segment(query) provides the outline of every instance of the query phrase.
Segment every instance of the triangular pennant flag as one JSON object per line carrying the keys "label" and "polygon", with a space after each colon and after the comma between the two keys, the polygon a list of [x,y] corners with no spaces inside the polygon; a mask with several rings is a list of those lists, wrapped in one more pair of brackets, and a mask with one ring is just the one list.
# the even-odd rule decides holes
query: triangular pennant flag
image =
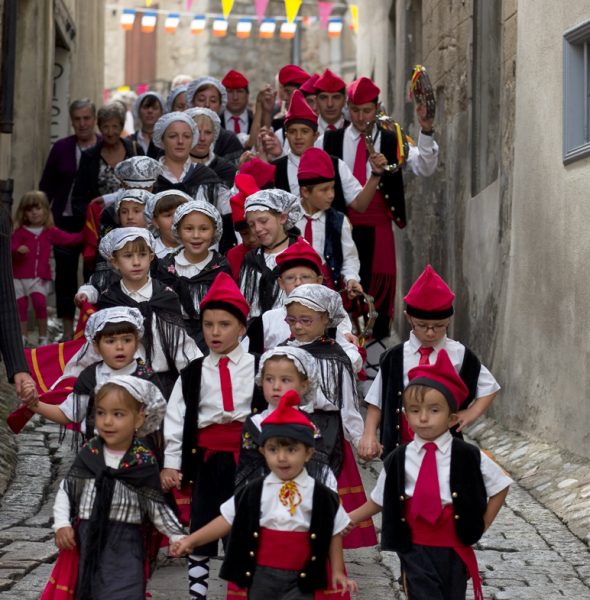
{"label": "triangular pennant flag", "polygon": [[190,12],[192,8],[193,0],[186,0],[186,11],[188,11]]}
{"label": "triangular pennant flag", "polygon": [[150,8],[152,4],[152,0],[146,0],[146,7]]}
{"label": "triangular pennant flag", "polygon": [[134,9],[123,9],[121,16],[120,23],[122,28],[127,31],[132,29],[135,20],[136,10]]}
{"label": "triangular pennant flag", "polygon": [[257,17],[259,24],[261,23],[264,17],[267,7],[269,3],[269,0],[255,0],[255,8]]}
{"label": "triangular pennant flag", "polygon": [[358,5],[354,4],[353,3],[350,7],[351,16],[352,24],[351,28],[355,33],[358,32],[358,26],[359,22],[358,15]]}
{"label": "triangular pennant flag", "polygon": [[293,23],[298,13],[300,7],[302,3],[302,0],[285,0],[285,5],[286,15],[288,23]]}
{"label": "triangular pennant flag", "polygon": [[334,2],[329,2],[319,1],[318,4],[320,24],[321,29],[325,31],[328,25],[328,20],[331,14],[333,8]]}
{"label": "triangular pennant flag", "polygon": [[222,9],[224,18],[227,19],[233,7],[234,1],[235,0],[222,0]]}

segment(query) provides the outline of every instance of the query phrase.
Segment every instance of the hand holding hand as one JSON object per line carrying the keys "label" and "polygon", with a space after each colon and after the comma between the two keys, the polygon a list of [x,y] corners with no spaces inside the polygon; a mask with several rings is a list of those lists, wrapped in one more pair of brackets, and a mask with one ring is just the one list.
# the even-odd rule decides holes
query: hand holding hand
{"label": "hand holding hand", "polygon": [[182,482],[182,473],[175,469],[167,468],[163,468],[160,474],[162,488],[166,492],[173,488],[180,489]]}
{"label": "hand holding hand", "polygon": [[365,433],[361,438],[357,450],[359,457],[364,461],[372,460],[379,457],[383,451],[382,445],[378,443],[375,435]]}
{"label": "hand holding hand", "polygon": [[179,557],[187,555],[191,553],[193,548],[191,544],[188,541],[188,535],[180,540],[170,545],[169,554],[174,557]]}
{"label": "hand holding hand", "polygon": [[35,383],[30,374],[25,372],[19,372],[14,375],[14,379],[16,392],[19,399],[27,404],[31,409],[38,404],[38,395]]}

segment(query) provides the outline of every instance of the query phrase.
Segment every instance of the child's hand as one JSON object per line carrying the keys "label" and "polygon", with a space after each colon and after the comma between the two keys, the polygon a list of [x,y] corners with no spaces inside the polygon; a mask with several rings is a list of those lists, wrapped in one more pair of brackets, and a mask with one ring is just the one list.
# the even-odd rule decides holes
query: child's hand
{"label": "child's hand", "polygon": [[457,431],[459,432],[468,427],[479,418],[480,414],[476,411],[472,411],[472,407],[470,407],[457,413],[457,425],[458,423]]}
{"label": "child's hand", "polygon": [[352,593],[360,591],[358,585],[355,580],[348,578],[344,573],[340,572],[332,572],[332,590],[340,591],[340,595],[344,595],[347,592]]}
{"label": "child's hand", "polygon": [[347,282],[346,286],[347,296],[351,299],[363,293],[363,289],[361,285],[358,281],[352,279]]}
{"label": "child's hand", "polygon": [[381,175],[385,173],[385,166],[387,166],[388,162],[387,158],[383,154],[379,153],[375,153],[369,156],[369,160],[372,172],[376,174]]}
{"label": "child's hand", "polygon": [[364,461],[372,460],[381,456],[383,449],[382,445],[378,443],[376,436],[374,434],[364,433],[359,443],[357,450],[359,457]]}
{"label": "child's hand", "polygon": [[76,546],[74,529],[70,526],[66,527],[63,527],[57,530],[55,534],[55,542],[57,547],[61,550],[71,550]]}
{"label": "child's hand", "polygon": [[25,254],[29,252],[29,248],[25,245],[21,245],[17,250],[17,252],[21,254]]}
{"label": "child's hand", "polygon": [[359,345],[359,338],[353,334],[349,332],[349,333],[344,334],[344,338],[349,342],[354,345],[357,346]]}
{"label": "child's hand", "polygon": [[182,473],[175,469],[167,468],[163,468],[160,474],[162,488],[166,492],[173,488],[180,489],[182,481]]}
{"label": "child's hand", "polygon": [[187,555],[191,553],[194,547],[188,542],[189,537],[187,536],[180,540],[170,545],[169,554],[174,557],[179,557]]}
{"label": "child's hand", "polygon": [[82,293],[77,293],[74,298],[74,303],[75,301],[76,306],[81,307],[81,304],[88,301],[88,297],[86,294]]}
{"label": "child's hand", "polygon": [[348,525],[339,534],[343,537],[347,536],[356,526],[357,525],[354,521],[350,520]]}

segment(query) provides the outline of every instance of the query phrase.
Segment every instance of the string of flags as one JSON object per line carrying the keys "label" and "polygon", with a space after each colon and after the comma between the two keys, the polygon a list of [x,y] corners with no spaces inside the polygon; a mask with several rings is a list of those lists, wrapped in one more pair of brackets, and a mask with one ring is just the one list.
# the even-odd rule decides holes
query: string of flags
{"label": "string of flags", "polygon": [[[147,33],[154,32],[160,19],[164,20],[164,32],[174,34],[182,23],[190,23],[190,32],[195,35],[203,34],[209,25],[214,37],[224,37],[228,35],[230,19],[235,22],[235,36],[242,39],[250,38],[254,32],[254,25],[257,24],[258,37],[264,39],[273,39],[277,31],[281,39],[293,39],[299,27],[306,27],[319,21],[321,29],[326,31],[330,38],[339,38],[344,28],[344,17],[331,17],[334,6],[342,3],[318,1],[318,16],[297,16],[303,0],[285,0],[285,17],[266,17],[265,12],[270,0],[255,0],[256,17],[241,15],[230,15],[235,0],[221,0],[222,14],[190,14],[192,3],[187,0],[185,12],[172,12],[150,8],[152,3],[146,0],[146,8],[116,8],[120,11],[120,24],[123,30],[132,30],[137,19],[140,19],[141,31]],[[358,5],[347,5],[349,12],[347,19],[351,31],[358,32]]]}

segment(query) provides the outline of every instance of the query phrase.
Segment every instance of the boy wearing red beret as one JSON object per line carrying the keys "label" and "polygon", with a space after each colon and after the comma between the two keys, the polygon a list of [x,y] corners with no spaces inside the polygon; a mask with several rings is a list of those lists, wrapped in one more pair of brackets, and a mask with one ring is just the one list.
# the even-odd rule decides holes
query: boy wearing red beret
{"label": "boy wearing red beret", "polygon": [[[404,299],[406,303],[405,315],[411,327],[410,337],[407,341],[390,349],[381,356],[380,369],[365,399],[368,404],[368,409],[363,438],[359,446],[359,454],[367,459],[374,458],[382,453],[387,454],[399,445],[411,441],[413,434],[407,424],[402,405],[402,394],[409,381],[409,371],[416,366],[432,364],[443,349],[448,353],[452,363],[467,387],[468,392],[458,405],[457,426],[452,432],[461,436],[460,431],[485,413],[493,401],[500,387],[494,377],[469,348],[447,336],[447,331],[453,311],[454,293],[429,264],[413,285]],[[380,442],[377,441],[377,429],[380,429]]]}
{"label": "boy wearing red beret", "polygon": [[369,501],[348,515],[354,523],[361,522],[379,512],[383,511],[381,549],[396,551],[400,559],[406,596],[416,600],[430,600],[436,598],[465,599],[468,578],[472,579],[476,600],[484,600],[476,557],[471,546],[477,542],[495,519],[505,499],[512,481],[496,463],[475,446],[452,436],[449,430],[458,420],[458,408],[465,400],[468,390],[445,351],[441,349],[434,364],[419,365],[409,371],[409,383],[403,394],[404,406],[410,425],[416,434],[412,442],[398,447],[386,457],[383,468]]}
{"label": "boy wearing red beret", "polygon": [[343,79],[335,74],[330,69],[326,69],[323,74],[319,77],[315,83],[317,105],[319,114],[319,131],[322,135],[326,130],[333,131],[344,128],[349,125],[349,121],[345,120],[343,115],[343,111],[346,101],[346,85]]}

